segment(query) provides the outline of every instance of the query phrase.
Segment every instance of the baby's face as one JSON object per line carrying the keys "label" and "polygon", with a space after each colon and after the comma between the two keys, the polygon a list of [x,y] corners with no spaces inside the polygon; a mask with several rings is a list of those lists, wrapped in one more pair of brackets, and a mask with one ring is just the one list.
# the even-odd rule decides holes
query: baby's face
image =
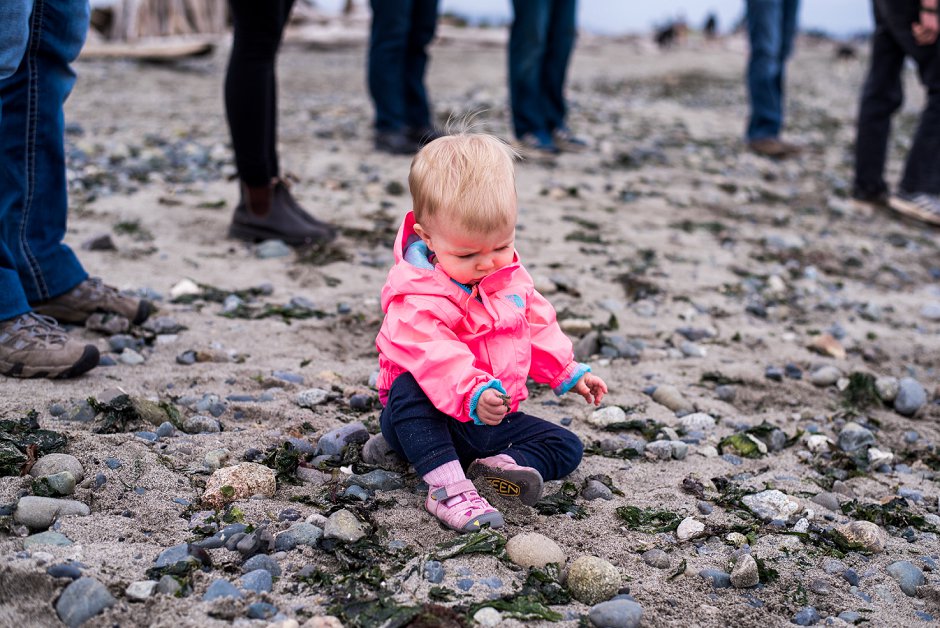
{"label": "baby's face", "polygon": [[486,234],[472,234],[463,232],[455,225],[438,220],[420,229],[419,233],[436,256],[438,262],[449,277],[462,284],[469,285],[476,284],[488,275],[512,263],[514,251],[515,224],[509,224],[505,227]]}

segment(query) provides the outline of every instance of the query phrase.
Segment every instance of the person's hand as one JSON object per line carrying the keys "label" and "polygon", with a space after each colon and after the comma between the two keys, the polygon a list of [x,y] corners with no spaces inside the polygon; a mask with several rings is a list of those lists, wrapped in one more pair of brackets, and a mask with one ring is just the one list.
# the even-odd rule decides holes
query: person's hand
{"label": "person's hand", "polygon": [[933,10],[929,11],[925,10],[921,10],[920,15],[920,20],[912,25],[912,30],[915,40],[918,45],[931,45],[937,40],[940,29],[936,7],[934,4]]}
{"label": "person's hand", "polygon": [[575,386],[574,391],[582,396],[588,403],[592,403],[596,406],[599,406],[604,396],[608,391],[607,384],[599,377],[589,372],[581,378]]}
{"label": "person's hand", "polygon": [[484,424],[493,426],[498,425],[503,419],[509,410],[508,402],[504,398],[498,391],[492,388],[487,388],[481,395],[478,401],[476,409],[477,415]]}

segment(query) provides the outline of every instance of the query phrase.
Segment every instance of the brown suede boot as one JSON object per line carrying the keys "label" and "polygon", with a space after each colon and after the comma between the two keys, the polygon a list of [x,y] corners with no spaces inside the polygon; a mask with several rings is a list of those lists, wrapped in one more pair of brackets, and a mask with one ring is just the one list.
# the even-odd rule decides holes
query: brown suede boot
{"label": "brown suede boot", "polygon": [[254,242],[272,239],[279,239],[291,246],[300,246],[332,240],[335,236],[335,231],[327,225],[318,221],[304,211],[293,199],[283,182],[279,179],[275,179],[267,186],[251,187],[241,183],[241,199],[234,212],[229,231],[229,237]]}

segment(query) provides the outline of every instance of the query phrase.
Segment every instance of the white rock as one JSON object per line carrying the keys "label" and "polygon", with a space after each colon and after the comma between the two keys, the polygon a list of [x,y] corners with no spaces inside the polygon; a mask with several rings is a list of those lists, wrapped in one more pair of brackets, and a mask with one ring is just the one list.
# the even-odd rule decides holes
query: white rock
{"label": "white rock", "polygon": [[552,539],[541,534],[532,532],[519,534],[509,539],[506,545],[506,552],[512,562],[524,568],[534,567],[543,568],[550,563],[556,563],[562,565],[566,562],[566,555],[559,545]]}
{"label": "white rock", "polygon": [[623,409],[617,406],[608,406],[594,411],[587,419],[591,425],[602,428],[617,423],[623,422],[627,421],[626,414]]}
{"label": "white rock", "polygon": [[197,295],[201,293],[201,290],[195,282],[188,278],[184,278],[172,287],[169,292],[172,299],[175,299],[183,296],[192,295]]}
{"label": "white rock", "polygon": [[152,596],[157,585],[157,581],[149,580],[144,581],[136,581],[131,583],[125,590],[125,595],[132,600],[142,601]]}
{"label": "white rock", "polygon": [[746,506],[760,518],[767,520],[785,520],[798,511],[800,507],[799,503],[779,490],[767,490],[759,493],[748,495],[742,498],[742,503]]}
{"label": "white rock", "polygon": [[312,408],[327,402],[330,397],[330,393],[324,389],[318,388],[313,388],[300,392],[295,399],[295,402],[301,407],[308,408]]}
{"label": "white rock", "polygon": [[804,517],[799,519],[793,527],[793,531],[799,533],[806,533],[809,528],[809,520]]}
{"label": "white rock", "polygon": [[562,320],[559,324],[563,331],[568,334],[577,336],[581,336],[591,331],[593,327],[592,322],[586,319],[577,319],[573,318]]}
{"label": "white rock", "polygon": [[473,619],[475,623],[485,628],[492,628],[499,625],[502,621],[502,616],[499,611],[491,607],[482,608],[474,614]]}
{"label": "white rock", "polygon": [[824,453],[830,450],[834,442],[825,435],[817,434],[807,435],[805,440],[806,446],[808,450],[814,453]]}
{"label": "white rock", "polygon": [[746,588],[756,586],[759,582],[759,573],[758,566],[754,558],[749,554],[741,554],[738,558],[731,573],[731,583],[736,588]]}
{"label": "white rock", "polygon": [[702,535],[705,530],[705,525],[692,517],[688,517],[680,523],[676,531],[677,538],[681,541],[684,541],[692,539]]}
{"label": "white rock", "polygon": [[[236,465],[219,469],[212,474],[207,482],[205,491],[203,495],[203,501],[208,505],[219,507],[229,502],[250,497],[257,494],[269,497],[274,495],[276,488],[276,476],[274,470],[257,463],[244,462]],[[222,492],[223,487],[231,487],[231,494],[226,495]]]}
{"label": "white rock", "polygon": [[867,453],[870,465],[872,468],[876,468],[884,464],[890,464],[894,457],[893,453],[889,451],[877,449],[878,448],[870,447]]}
{"label": "white rock", "polygon": [[718,452],[716,447],[709,445],[705,445],[697,448],[696,452],[706,458],[714,458],[718,456]]}
{"label": "white rock", "polygon": [[716,423],[715,419],[706,413],[698,412],[683,416],[679,421],[681,426],[687,431],[695,430],[700,431],[707,431],[715,427]]}

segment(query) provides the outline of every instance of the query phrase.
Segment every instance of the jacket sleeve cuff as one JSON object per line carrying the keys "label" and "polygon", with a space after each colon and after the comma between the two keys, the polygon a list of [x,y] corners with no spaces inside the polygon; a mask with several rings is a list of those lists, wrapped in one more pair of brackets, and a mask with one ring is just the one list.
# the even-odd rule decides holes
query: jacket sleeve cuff
{"label": "jacket sleeve cuff", "polygon": [[493,379],[477,387],[470,399],[468,406],[468,414],[476,425],[485,425],[476,412],[480,397],[485,390],[492,388],[497,390],[502,394],[507,394],[500,380]]}
{"label": "jacket sleeve cuff", "polygon": [[572,362],[561,375],[551,382],[551,386],[554,393],[558,396],[560,396],[568,392],[586,373],[592,370],[587,364]]}

